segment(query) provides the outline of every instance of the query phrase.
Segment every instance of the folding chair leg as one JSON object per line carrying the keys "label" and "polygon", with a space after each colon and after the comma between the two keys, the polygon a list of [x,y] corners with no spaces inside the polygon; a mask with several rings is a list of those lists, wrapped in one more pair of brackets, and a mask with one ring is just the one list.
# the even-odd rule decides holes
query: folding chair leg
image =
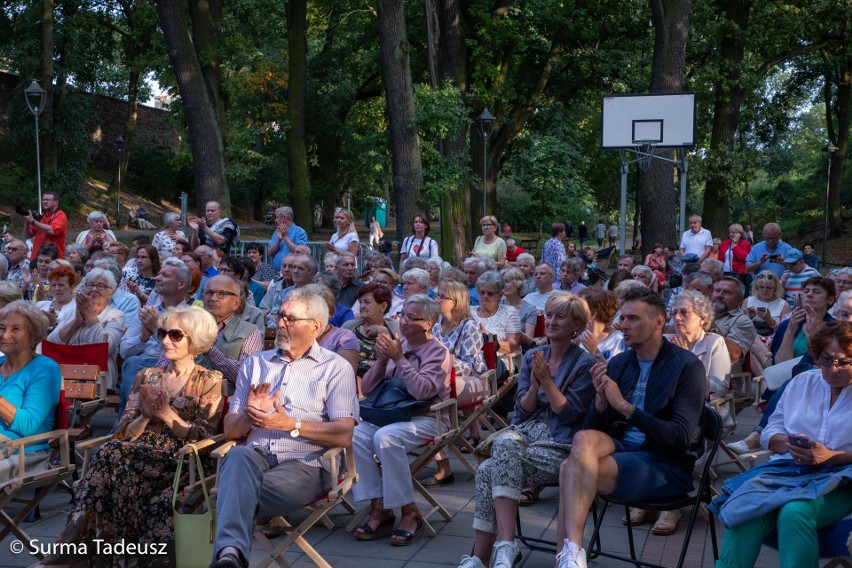
{"label": "folding chair leg", "polygon": [[[633,527],[629,517],[630,513],[629,510],[629,506],[625,506],[625,514],[628,518],[627,527],[630,556],[631,559],[636,560],[635,545],[633,535]],[[642,568],[642,565],[638,563],[634,565],[638,568]]]}
{"label": "folding chair leg", "polygon": [[[477,469],[470,463],[464,453],[457,447],[453,444],[450,444],[448,447],[459,459],[468,471],[472,477],[476,476]],[[472,455],[474,449],[472,445],[468,442],[462,438],[462,444],[469,449]]]}

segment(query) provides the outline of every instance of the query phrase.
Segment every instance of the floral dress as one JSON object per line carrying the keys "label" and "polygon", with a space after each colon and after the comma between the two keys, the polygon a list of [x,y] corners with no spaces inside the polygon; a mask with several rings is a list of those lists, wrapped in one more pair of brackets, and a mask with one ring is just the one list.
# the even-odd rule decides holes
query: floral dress
{"label": "floral dress", "polygon": [[[172,490],[179,449],[187,442],[193,442],[216,434],[223,409],[222,373],[198,366],[183,387],[170,400],[171,408],[191,427],[185,439],[180,439],[157,419],[151,420],[143,433],[134,440],[122,439],[127,426],[141,414],[139,391],[140,385],[161,386],[165,368],[145,368],[138,373],[114,439],[108,442],[93,455],[86,477],[81,480],[75,492],[70,522],[83,523],[83,541],[102,539],[106,542],[169,543],[174,540],[172,516]],[[103,558],[104,565],[119,565],[120,558]],[[154,560],[168,566],[168,556]]]}

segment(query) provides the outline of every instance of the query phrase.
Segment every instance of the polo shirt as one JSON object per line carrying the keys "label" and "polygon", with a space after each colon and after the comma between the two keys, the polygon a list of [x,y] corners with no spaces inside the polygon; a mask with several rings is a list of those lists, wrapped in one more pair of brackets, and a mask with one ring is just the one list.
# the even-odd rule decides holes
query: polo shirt
{"label": "polo shirt", "polygon": [[684,255],[692,253],[700,257],[705,253],[705,247],[712,247],[712,235],[710,231],[702,227],[696,234],[689,230],[684,232],[681,238],[681,247],[684,251]]}

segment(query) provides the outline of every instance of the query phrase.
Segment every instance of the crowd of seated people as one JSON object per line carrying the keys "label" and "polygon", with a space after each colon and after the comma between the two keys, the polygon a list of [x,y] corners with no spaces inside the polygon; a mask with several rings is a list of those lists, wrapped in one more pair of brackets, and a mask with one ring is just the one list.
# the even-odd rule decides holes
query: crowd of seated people
{"label": "crowd of seated people", "polygon": [[[495,438],[476,478],[475,546],[460,566],[510,568],[519,552],[513,536],[517,506],[534,504],[543,485],[560,483],[558,567],[586,566],[581,532],[595,493],[638,499],[691,489],[693,464],[703,452],[698,421],[705,399],[731,389],[730,372],[758,363],[758,368],[802,358],[791,378],[770,400],[768,422],[742,444],[742,452],[763,445],[811,464],[847,465],[849,441],[796,422],[776,424],[790,416],[789,391],[808,397],[825,383],[839,412],[849,412],[848,328],[831,323],[847,312],[851,269],[832,270],[825,278],[810,273],[805,255],[781,240],[778,224],[767,223],[761,243],[747,243],[740,225],[730,226],[730,238],[715,245],[695,215],[679,246],[659,244],[645,259],[623,256],[604,282],[593,264],[609,253],[586,247],[578,251],[562,223],[554,223],[541,258],[515,249],[510,260],[495,217],[484,217],[470,256],[456,267],[443,260],[424,213],[415,216],[400,260],[374,250],[363,257],[352,211],[338,210],[323,259],[315,258],[290,208],[280,207],[269,243],[248,243],[239,255],[240,228],[212,201],[185,235],[175,214],[167,214],[154,238],[138,235],[129,247],[118,241],[101,212],[88,215],[89,228],[66,247],[44,238],[33,251],[25,238],[6,238],[4,282],[0,282],[1,375],[34,388],[0,386],[0,435],[13,438],[50,430],[53,413],[34,412],[26,397],[41,396],[54,407],[55,365],[34,353],[41,339],[69,345],[108,343],[108,387],[121,395],[112,441],[100,449],[78,490],[63,542],[171,535],[168,468],[180,446],[216,432],[225,395],[232,397],[223,425],[228,438],[247,438],[256,452],[227,454],[226,478],[239,479],[250,471],[251,487],[223,497],[213,567],[245,567],[252,528],[243,517],[274,517],[328,488],[327,470],[314,458],[318,449],[352,445],[360,479],[352,496],[370,502],[371,512],[354,534],[359,541],[390,537],[391,545],[406,546],[415,539],[422,524],[406,455],[436,435],[436,418],[424,405],[408,422],[379,425],[359,420],[357,399],[369,396],[388,376],[402,379],[412,397],[425,402],[482,400],[485,389],[485,341],[492,341],[504,371],[507,363],[519,377],[510,406],[511,429]],[[154,451],[159,479],[146,484],[145,527],[129,527],[121,517],[92,516],[92,510],[109,506],[125,511],[143,504],[118,502],[102,485],[118,462],[138,460]],[[748,566],[754,550],[736,562],[751,535],[783,523],[783,512],[767,511],[724,546],[722,566]],[[455,480],[451,461],[441,452],[435,474],[418,480],[426,489],[449,485]],[[842,513],[845,492],[804,513],[826,524]],[[651,532],[664,535],[677,531],[677,510],[658,517]],[[289,476],[305,474],[304,489],[267,499]],[[47,467],[44,448],[27,454],[27,463]],[[809,442],[790,451],[789,435],[802,433]],[[140,483],[131,469],[120,484],[132,491]],[[632,525],[651,519],[645,511],[630,510]],[[481,441],[476,427],[465,434],[474,447]],[[275,334],[275,349],[263,351],[264,340]],[[45,565],[68,563],[69,558],[47,557]],[[14,475],[14,462],[6,459],[5,474]],[[626,474],[639,483],[620,483]]]}

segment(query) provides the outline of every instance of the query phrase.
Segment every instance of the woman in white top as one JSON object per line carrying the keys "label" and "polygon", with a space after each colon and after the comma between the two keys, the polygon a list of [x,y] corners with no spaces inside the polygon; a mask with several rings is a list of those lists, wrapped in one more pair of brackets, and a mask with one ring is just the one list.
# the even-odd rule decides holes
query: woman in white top
{"label": "woman in white top", "polygon": [[585,331],[574,341],[595,358],[602,357],[607,361],[625,350],[623,334],[612,327],[612,323],[619,306],[616,294],[608,290],[587,287],[580,291],[579,296],[588,303],[591,314],[591,319]]}
{"label": "woman in white top", "polygon": [[776,330],[781,322],[789,316],[790,306],[784,299],[784,286],[776,274],[769,270],[762,270],[754,279],[751,289],[751,294],[744,302],[742,309],[751,319],[758,333],[749,352],[751,370],[754,375],[762,375],[767,362],[771,357],[770,346]]}
{"label": "woman in white top", "polygon": [[503,268],[506,264],[506,258],[507,246],[504,240],[496,235],[498,224],[496,217],[492,216],[484,216],[479,223],[483,234],[476,238],[471,256],[481,256],[491,258],[496,262],[498,268]]}
{"label": "woman in white top", "polygon": [[76,238],[75,243],[86,248],[90,253],[107,248],[108,244],[117,241],[115,234],[111,230],[104,228],[108,224],[106,215],[99,211],[93,211],[87,217],[87,222],[91,229],[80,232]]}
{"label": "woman in white top", "polygon": [[57,266],[48,275],[50,287],[54,299],[37,302],[36,306],[47,314],[50,324],[50,329],[69,318],[76,315],[76,305],[74,294],[77,276],[73,268],[65,266]]}
{"label": "woman in white top", "polygon": [[498,271],[488,271],[479,276],[476,286],[480,301],[479,306],[473,307],[471,312],[475,320],[486,333],[495,335],[498,342],[498,353],[502,355],[512,353],[518,349],[521,326],[517,310],[513,307],[500,301],[503,296],[504,283]]}
{"label": "woman in white top", "polygon": [[357,257],[359,253],[359,248],[360,244],[354,221],[354,216],[350,210],[346,209],[340,209],[334,213],[333,222],[337,228],[337,232],[332,235],[329,241],[325,243],[326,250],[330,252],[349,252]]}
{"label": "woman in white top", "polygon": [[423,213],[419,213],[413,217],[412,226],[412,235],[404,238],[399,250],[400,254],[400,265],[410,256],[417,256],[425,259],[439,256],[439,249],[436,241],[428,236],[430,231],[430,225],[427,216]]}
{"label": "woman in white top", "polygon": [[180,230],[181,220],[180,214],[175,212],[167,212],[163,217],[163,230],[156,233],[153,238],[151,244],[157,250],[162,260],[174,255],[175,244],[179,240],[187,240],[185,233]]}
{"label": "woman in white top", "polygon": [[[416,294],[428,294],[429,290],[430,276],[426,270],[419,268],[413,268],[408,270],[403,274],[401,279],[403,292],[403,299],[407,299]],[[401,314],[404,302],[399,302],[394,304],[388,312],[387,317],[394,319],[398,319],[399,315]]]}

